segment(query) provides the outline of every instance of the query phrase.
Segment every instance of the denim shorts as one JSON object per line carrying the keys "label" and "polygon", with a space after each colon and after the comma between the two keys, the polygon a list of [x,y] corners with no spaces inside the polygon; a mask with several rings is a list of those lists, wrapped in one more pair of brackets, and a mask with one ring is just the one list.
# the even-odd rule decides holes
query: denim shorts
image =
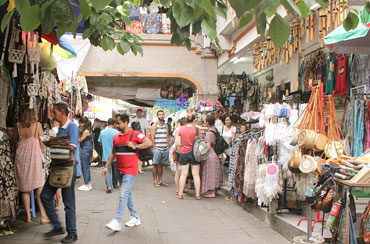
{"label": "denim shorts", "polygon": [[192,165],[201,164],[196,162],[195,161],[193,155],[193,151],[191,151],[187,153],[180,153],[180,157],[179,164],[181,165],[194,164]]}
{"label": "denim shorts", "polygon": [[155,149],[154,151],[153,164],[157,165],[158,164],[169,164],[169,150],[168,148],[164,150]]}

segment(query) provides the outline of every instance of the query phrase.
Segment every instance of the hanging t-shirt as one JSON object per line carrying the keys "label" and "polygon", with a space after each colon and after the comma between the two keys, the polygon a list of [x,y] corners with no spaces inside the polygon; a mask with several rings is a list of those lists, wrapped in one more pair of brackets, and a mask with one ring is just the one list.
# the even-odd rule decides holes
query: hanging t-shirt
{"label": "hanging t-shirt", "polygon": [[334,82],[334,74],[335,66],[334,62],[331,61],[333,60],[327,60],[326,65],[326,75],[325,90],[325,94],[328,95],[332,95],[334,90],[335,85]]}
{"label": "hanging t-shirt", "polygon": [[337,71],[336,77],[337,77],[336,81],[336,85],[335,94],[342,95],[346,94],[347,90],[348,92],[347,79],[347,55],[346,53],[342,59],[341,55],[337,55],[338,62]]}

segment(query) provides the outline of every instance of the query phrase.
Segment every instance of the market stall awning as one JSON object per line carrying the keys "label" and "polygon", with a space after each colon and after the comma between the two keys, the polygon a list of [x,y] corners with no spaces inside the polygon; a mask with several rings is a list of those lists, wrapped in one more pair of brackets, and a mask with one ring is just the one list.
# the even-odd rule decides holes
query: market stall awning
{"label": "market stall awning", "polygon": [[363,7],[360,11],[360,21],[358,25],[354,30],[346,31],[342,25],[337,28],[327,35],[324,39],[324,44],[330,49],[338,53],[355,53],[370,54],[370,45],[369,47],[370,39],[369,27],[370,20],[370,16]]}

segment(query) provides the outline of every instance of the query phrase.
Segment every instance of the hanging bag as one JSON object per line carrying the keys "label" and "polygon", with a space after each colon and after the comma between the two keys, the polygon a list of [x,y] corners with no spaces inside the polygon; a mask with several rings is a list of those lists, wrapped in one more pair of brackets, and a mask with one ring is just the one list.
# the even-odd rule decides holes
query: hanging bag
{"label": "hanging bag", "polygon": [[67,188],[71,186],[75,162],[73,161],[71,166],[67,166],[53,165],[51,168],[49,178],[49,184],[54,187],[59,188]]}
{"label": "hanging bag", "polygon": [[9,62],[14,63],[14,67],[12,75],[12,77],[17,77],[17,64],[22,64],[23,62],[26,51],[25,45],[22,45],[21,49],[16,49],[15,44],[15,42],[19,42],[21,31],[18,30],[15,26],[15,21],[13,21],[12,31],[11,38],[9,46],[8,54],[9,52],[8,60]]}

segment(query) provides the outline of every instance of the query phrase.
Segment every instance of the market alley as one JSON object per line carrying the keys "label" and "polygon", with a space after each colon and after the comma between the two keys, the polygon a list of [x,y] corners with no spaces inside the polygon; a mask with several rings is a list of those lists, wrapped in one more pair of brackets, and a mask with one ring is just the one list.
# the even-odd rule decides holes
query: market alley
{"label": "market alley", "polygon": [[[105,224],[113,218],[118,202],[118,190],[114,190],[112,194],[105,194],[105,185],[101,174],[102,168],[90,167],[92,174],[93,190],[88,192],[76,191],[77,203],[77,227],[79,239],[78,243],[107,243],[154,244],[161,243],[165,244],[200,243],[221,243],[272,243],[276,244],[289,243],[286,239],[237,205],[220,194],[214,199],[203,198],[199,201],[195,200],[193,189],[183,200],[177,199],[171,173],[167,168],[164,173],[166,182],[170,183],[168,187],[157,188],[153,186],[151,168],[146,168],[143,175],[138,175],[133,188],[133,192],[137,209],[143,225],[130,228],[125,228],[120,232],[113,232],[105,227]],[[5,236],[0,239],[2,244],[18,244],[60,243],[60,237],[45,241],[42,234],[52,229],[50,225],[39,225],[39,218],[33,218],[33,222],[27,225],[21,220],[17,220],[18,226],[14,235]],[[63,204],[61,203],[58,208],[60,219],[64,222]],[[123,221],[128,220],[130,212],[126,209]],[[83,180],[78,178],[75,186],[79,186]]]}

